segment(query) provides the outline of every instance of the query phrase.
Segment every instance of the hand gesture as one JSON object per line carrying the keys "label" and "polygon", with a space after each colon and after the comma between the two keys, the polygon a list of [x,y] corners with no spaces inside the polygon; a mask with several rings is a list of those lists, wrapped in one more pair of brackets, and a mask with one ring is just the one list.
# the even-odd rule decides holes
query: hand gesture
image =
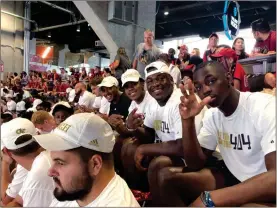
{"label": "hand gesture", "polygon": [[126,125],[128,129],[136,129],[141,126],[142,126],[144,120],[144,116],[143,114],[139,114],[135,112],[139,109],[135,108],[129,115],[126,122]]}
{"label": "hand gesture", "polygon": [[143,150],[139,147],[138,147],[135,153],[134,160],[135,160],[135,164],[136,166],[139,171],[145,171],[148,169],[142,166],[142,162],[145,157],[141,150]]}
{"label": "hand gesture", "polygon": [[187,92],[184,85],[180,84],[180,86],[179,86],[183,95],[180,99],[181,101],[181,103],[179,105],[179,111],[182,119],[184,120],[195,117],[195,116],[199,114],[204,107],[206,105],[210,102],[211,98],[210,96],[209,96],[205,98],[199,103],[194,92],[192,83],[193,82],[189,79],[185,81],[187,84],[187,89],[189,93],[189,95]]}
{"label": "hand gesture", "polygon": [[121,115],[115,114],[111,114],[113,115],[109,116],[108,121],[109,124],[114,128],[118,127],[121,123],[123,125],[124,123],[123,118],[125,118]]}

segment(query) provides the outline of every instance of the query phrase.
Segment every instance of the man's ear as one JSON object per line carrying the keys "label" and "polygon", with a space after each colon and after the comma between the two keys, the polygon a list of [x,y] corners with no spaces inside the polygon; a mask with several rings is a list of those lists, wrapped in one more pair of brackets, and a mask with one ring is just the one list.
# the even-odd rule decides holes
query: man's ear
{"label": "man's ear", "polygon": [[103,161],[101,156],[97,154],[93,155],[89,161],[89,172],[93,177],[94,175],[94,177],[98,175],[103,165]]}
{"label": "man's ear", "polygon": [[232,86],[233,81],[233,77],[231,72],[229,71],[225,73],[226,78],[228,82],[228,85],[231,86]]}
{"label": "man's ear", "polygon": [[12,157],[12,155],[10,151],[5,147],[4,147],[2,151],[9,156]]}

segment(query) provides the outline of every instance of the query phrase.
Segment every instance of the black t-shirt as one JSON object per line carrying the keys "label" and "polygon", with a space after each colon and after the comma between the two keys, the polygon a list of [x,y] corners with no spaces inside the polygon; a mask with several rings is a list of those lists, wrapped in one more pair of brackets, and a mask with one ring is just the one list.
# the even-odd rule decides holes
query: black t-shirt
{"label": "black t-shirt", "polygon": [[128,110],[130,105],[132,101],[123,93],[122,93],[119,100],[116,104],[112,102],[111,101],[110,108],[109,116],[113,114],[118,114],[124,116],[124,119],[126,119],[128,115]]}

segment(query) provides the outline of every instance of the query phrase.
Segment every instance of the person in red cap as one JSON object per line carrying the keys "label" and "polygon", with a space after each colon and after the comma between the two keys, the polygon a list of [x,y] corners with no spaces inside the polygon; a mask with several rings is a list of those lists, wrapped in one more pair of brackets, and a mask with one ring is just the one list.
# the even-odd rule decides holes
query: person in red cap
{"label": "person in red cap", "polygon": [[233,79],[234,86],[236,89],[242,92],[250,91],[249,90],[249,89],[247,77],[241,64],[237,62],[238,58],[235,51],[233,49],[229,48],[220,48],[222,49],[217,49],[217,52],[214,54],[210,56],[213,58],[217,58],[218,61],[222,63],[227,70],[232,73],[234,80]]}
{"label": "person in red cap", "polygon": [[217,34],[216,33],[212,33],[209,37],[209,49],[205,51],[203,58],[203,62],[209,61],[212,60],[210,56],[210,55],[215,53],[219,38]]}

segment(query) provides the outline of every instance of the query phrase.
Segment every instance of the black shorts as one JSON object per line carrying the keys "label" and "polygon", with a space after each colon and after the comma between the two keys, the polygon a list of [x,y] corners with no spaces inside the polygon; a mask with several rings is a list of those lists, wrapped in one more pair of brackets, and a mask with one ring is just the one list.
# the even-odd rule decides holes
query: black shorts
{"label": "black shorts", "polygon": [[224,177],[224,183],[225,187],[228,187],[236,185],[242,182],[238,180],[229,170],[223,160],[220,160],[215,163],[215,168],[219,170],[223,175]]}

